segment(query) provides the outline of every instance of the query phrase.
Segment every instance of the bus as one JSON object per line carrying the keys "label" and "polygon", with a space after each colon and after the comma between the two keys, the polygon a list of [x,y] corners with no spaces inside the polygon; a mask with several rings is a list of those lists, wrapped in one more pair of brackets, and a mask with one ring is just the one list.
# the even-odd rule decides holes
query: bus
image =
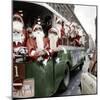
{"label": "bus", "polygon": [[[85,30],[82,26],[78,19],[75,15],[74,13],[74,9],[75,5],[69,4],[49,3],[43,3],[39,2],[27,1],[19,0],[21,1],[13,1],[13,14],[15,14],[17,12],[21,15],[24,21],[24,29],[27,29],[27,27],[32,27],[32,23],[36,23],[37,18],[41,18],[42,26],[45,34],[48,36],[48,30],[53,26],[55,26],[57,18],[60,18],[62,21],[62,25],[64,25],[64,22],[70,22],[70,26],[73,22],[75,24],[75,28],[77,28],[80,33],[85,34],[81,36],[84,36],[83,44],[79,45],[74,44],[69,41],[66,40],[68,40],[66,36],[64,36],[60,39],[60,43],[61,42],[57,48],[56,47],[53,54],[50,58],[47,63],[47,65],[45,65],[41,63],[36,62],[35,60],[31,60],[31,59],[28,54],[14,54],[13,61],[13,91],[13,98],[29,98],[34,97],[32,98],[39,97],[46,97],[51,96],[56,93],[57,89],[66,90],[70,80],[70,73],[74,70],[78,68],[81,70],[84,63],[85,56],[85,52],[88,48],[88,35]],[[22,47],[27,51],[27,47],[26,46]]]}

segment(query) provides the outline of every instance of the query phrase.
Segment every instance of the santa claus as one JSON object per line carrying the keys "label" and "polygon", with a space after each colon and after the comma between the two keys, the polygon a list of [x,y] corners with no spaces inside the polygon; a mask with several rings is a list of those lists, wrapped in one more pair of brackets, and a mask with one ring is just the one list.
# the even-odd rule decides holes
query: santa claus
{"label": "santa claus", "polygon": [[70,45],[75,46],[80,46],[79,39],[80,41],[81,36],[79,34],[77,27],[77,23],[73,22],[70,26],[71,28],[69,40],[70,40]]}
{"label": "santa claus", "polygon": [[[19,63],[17,62],[23,61],[22,55],[25,54],[26,54],[27,51],[25,45],[26,36],[24,35],[26,34],[24,28],[24,23],[22,18],[19,14],[15,14],[13,17],[13,84],[14,88],[16,91],[17,92],[18,90],[19,92],[22,87],[24,78],[25,78],[25,73],[24,75],[25,71],[25,65],[21,63]],[[18,85],[19,84],[21,85]]]}
{"label": "santa claus", "polygon": [[80,30],[79,31],[79,35],[81,36],[80,41],[79,40],[80,45],[84,47],[87,41],[86,40],[86,35],[83,31],[82,29]]}
{"label": "santa claus", "polygon": [[66,21],[68,22],[64,22],[64,27],[63,25],[64,29],[64,34],[62,38],[63,44],[64,45],[69,45],[69,38],[71,29],[70,26],[70,22]]}
{"label": "santa claus", "polygon": [[58,31],[58,35],[60,39],[64,34],[63,26],[63,22],[61,18],[56,18],[56,22],[55,27],[56,27]]}
{"label": "santa claus", "polygon": [[18,54],[16,55],[21,54],[25,54],[25,47],[24,49],[25,45],[25,39],[26,39],[25,35],[24,24],[23,20],[21,16],[17,14],[16,13],[13,17],[13,50],[14,54]]}
{"label": "santa claus", "polygon": [[57,17],[56,20],[55,26],[54,27],[58,30],[58,34],[57,32],[59,39],[60,40],[58,40],[60,45],[62,45],[62,37],[63,37],[65,33],[64,32],[64,26],[63,28],[64,25],[63,20],[61,18]]}
{"label": "santa claus", "polygon": [[71,24],[70,29],[71,27],[70,36],[72,39],[76,36],[76,32],[75,25],[73,24]]}
{"label": "santa claus", "polygon": [[53,27],[54,28],[51,28],[48,32],[48,36],[50,43],[50,50],[52,50],[52,51],[56,49],[58,45],[58,41],[59,37],[58,34],[58,30],[57,29]]}
{"label": "santa claus", "polygon": [[45,35],[43,31],[42,26],[39,24],[37,24],[33,26],[32,32],[29,36],[28,40],[27,41],[28,52],[29,56],[33,59],[31,60],[40,61],[42,60],[44,65],[46,65],[49,58],[49,48],[50,48],[49,44],[49,40],[48,39]]}
{"label": "santa claus", "polygon": [[64,30],[65,36],[69,36],[70,34],[71,29],[70,26],[71,23],[68,21],[64,23]]}

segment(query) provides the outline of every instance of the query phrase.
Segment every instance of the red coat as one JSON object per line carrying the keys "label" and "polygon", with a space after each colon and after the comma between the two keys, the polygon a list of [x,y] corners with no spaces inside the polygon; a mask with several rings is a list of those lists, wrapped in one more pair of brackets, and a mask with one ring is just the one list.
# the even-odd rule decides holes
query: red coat
{"label": "red coat", "polygon": [[81,36],[77,34],[75,38],[74,39],[76,47],[77,46],[81,46],[79,42],[79,41],[81,37]]}
{"label": "red coat", "polygon": [[76,36],[72,38],[70,36],[69,38],[70,42],[74,43],[73,44],[73,45],[78,46],[80,46],[79,39],[80,41],[81,36],[77,34]]}
{"label": "red coat", "polygon": [[[28,53],[30,57],[32,57],[33,60],[35,60],[39,57],[38,52],[33,56],[31,55],[32,51],[32,50],[36,51],[37,47],[36,39],[32,37],[29,37],[27,40],[27,41],[26,45],[28,49]],[[50,47],[49,39],[46,37],[45,36],[43,40],[44,44],[44,50],[46,51],[46,55],[45,57],[46,59],[49,55],[49,51]]]}

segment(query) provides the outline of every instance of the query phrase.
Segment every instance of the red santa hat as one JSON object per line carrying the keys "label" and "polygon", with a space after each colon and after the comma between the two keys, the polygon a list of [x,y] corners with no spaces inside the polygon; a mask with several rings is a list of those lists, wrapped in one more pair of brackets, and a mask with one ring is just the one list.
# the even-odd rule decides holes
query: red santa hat
{"label": "red santa hat", "polygon": [[56,35],[58,34],[58,30],[56,28],[52,27],[53,28],[49,29],[48,33],[51,34],[52,33]]}
{"label": "red santa hat", "polygon": [[18,14],[14,14],[13,19],[13,21],[16,20],[20,21],[24,26],[24,23],[22,17]]}
{"label": "red santa hat", "polygon": [[15,14],[13,17],[13,30],[20,31],[22,31],[24,26],[24,23],[22,18],[19,14]]}
{"label": "red santa hat", "polygon": [[39,30],[37,29],[43,30],[41,25],[39,24],[35,24],[37,25],[33,26],[33,31]]}

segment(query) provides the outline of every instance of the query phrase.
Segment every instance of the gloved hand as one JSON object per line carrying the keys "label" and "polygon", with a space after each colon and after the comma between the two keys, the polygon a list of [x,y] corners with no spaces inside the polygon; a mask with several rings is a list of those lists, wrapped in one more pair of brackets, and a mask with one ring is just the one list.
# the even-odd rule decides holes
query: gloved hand
{"label": "gloved hand", "polygon": [[18,54],[24,54],[25,56],[26,52],[25,48],[20,48],[18,52],[20,53]]}

